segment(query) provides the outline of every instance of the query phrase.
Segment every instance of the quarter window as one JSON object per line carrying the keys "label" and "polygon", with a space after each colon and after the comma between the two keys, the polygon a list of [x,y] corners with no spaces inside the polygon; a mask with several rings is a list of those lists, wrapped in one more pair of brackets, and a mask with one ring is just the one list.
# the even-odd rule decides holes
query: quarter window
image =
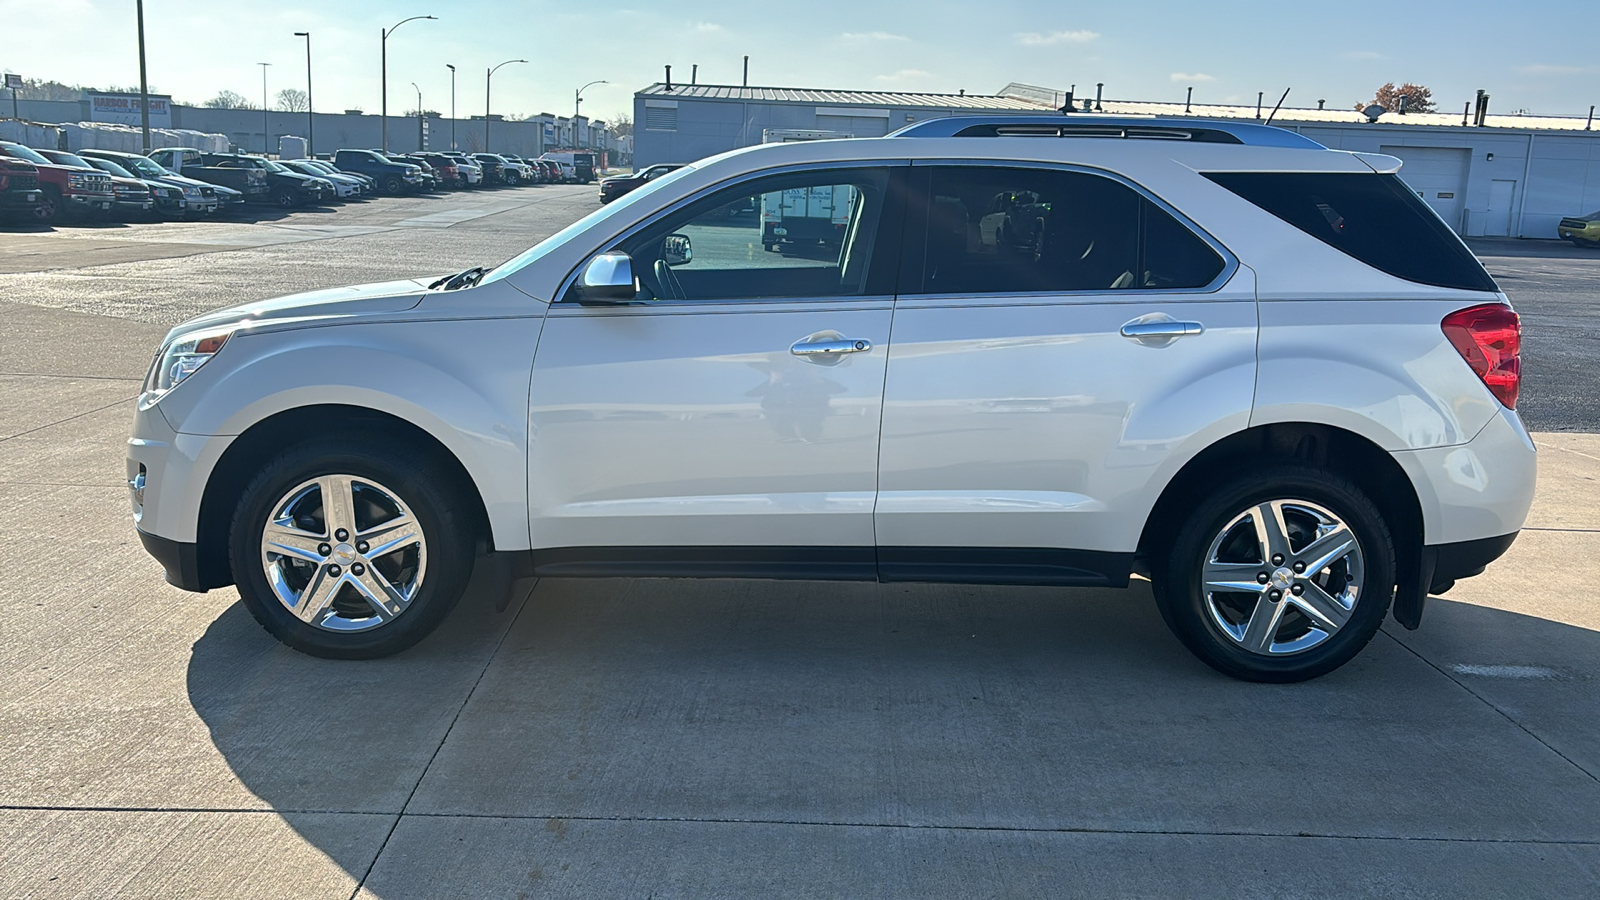
{"label": "quarter window", "polygon": [[[640,285],[637,300],[703,302],[843,297],[866,295],[877,236],[887,203],[890,170],[885,168],[823,170],[766,177],[726,189],[671,212],[611,249],[628,254]],[[577,300],[576,287],[565,298]]]}
{"label": "quarter window", "polygon": [[1157,205],[1125,185],[1101,176],[1064,170],[950,165],[933,169],[921,288],[922,293],[1040,293],[1200,288],[1209,285],[1223,269],[1224,261],[1207,243]]}
{"label": "quarter window", "polygon": [[1418,283],[1475,291],[1496,291],[1498,287],[1479,262],[1440,218],[1393,174],[1252,172],[1248,173],[1209,173],[1205,177],[1311,236],[1368,265],[1399,278]]}

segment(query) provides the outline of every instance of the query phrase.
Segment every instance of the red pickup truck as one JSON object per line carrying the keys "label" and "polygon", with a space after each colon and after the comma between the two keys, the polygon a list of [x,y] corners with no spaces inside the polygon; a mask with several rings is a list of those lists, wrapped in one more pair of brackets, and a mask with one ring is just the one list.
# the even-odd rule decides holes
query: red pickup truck
{"label": "red pickup truck", "polygon": [[41,196],[36,165],[27,161],[0,155],[0,216],[15,215],[32,219]]}
{"label": "red pickup truck", "polygon": [[0,156],[23,160],[32,163],[36,169],[41,195],[34,209],[35,221],[48,222],[55,221],[71,213],[93,212],[103,214],[111,210],[116,199],[111,176],[96,169],[57,165],[31,149],[12,142],[0,141]]}

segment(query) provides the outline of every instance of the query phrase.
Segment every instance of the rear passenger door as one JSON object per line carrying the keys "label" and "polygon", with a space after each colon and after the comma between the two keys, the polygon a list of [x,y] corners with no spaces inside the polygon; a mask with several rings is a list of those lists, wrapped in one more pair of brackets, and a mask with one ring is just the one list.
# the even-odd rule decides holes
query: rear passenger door
{"label": "rear passenger door", "polygon": [[875,529],[884,580],[967,580],[1030,583],[1121,584],[1158,485],[1166,482],[1186,458],[1218,436],[1247,427],[1254,387],[1257,320],[1252,273],[1164,204],[1109,174],[1060,167],[941,163],[916,168],[922,192],[908,223],[886,380]]}

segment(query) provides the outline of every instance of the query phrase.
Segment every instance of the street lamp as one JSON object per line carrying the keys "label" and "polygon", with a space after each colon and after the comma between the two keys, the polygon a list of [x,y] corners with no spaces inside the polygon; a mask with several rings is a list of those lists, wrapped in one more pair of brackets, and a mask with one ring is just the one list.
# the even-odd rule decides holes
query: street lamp
{"label": "street lamp", "polygon": [[400,21],[390,28],[381,30],[381,149],[387,152],[387,99],[386,76],[386,39],[394,30],[410,21],[421,19],[436,20],[435,16],[414,16]]}
{"label": "street lamp", "polygon": [[596,80],[582,86],[575,91],[575,100],[573,124],[573,146],[575,150],[579,146],[578,131],[578,124],[579,112],[582,99],[581,95],[582,91],[595,84],[609,83],[608,81],[602,80]]}
{"label": "street lamp", "polygon": [[267,68],[272,63],[257,63],[263,68],[263,112],[264,134],[264,154],[270,154],[270,131],[268,121],[269,110],[267,88]]}
{"label": "street lamp", "polygon": [[418,152],[422,152],[425,148],[423,146],[423,124],[424,120],[422,100],[422,93],[419,86],[414,82],[410,83],[417,92],[418,143]]}
{"label": "street lamp", "polygon": [[307,84],[307,109],[308,123],[307,146],[307,157],[314,159],[314,125],[312,95],[311,48],[309,32],[296,32],[294,36],[303,36],[306,40]]}
{"label": "street lamp", "polygon": [[489,143],[490,115],[490,92],[492,75],[502,66],[513,63],[528,63],[526,59],[515,59],[505,61],[487,70],[486,79],[485,136],[484,153],[490,152]]}
{"label": "street lamp", "polygon": [[456,105],[456,67],[451,64],[446,64],[447,68],[451,71],[451,142],[450,147],[452,151],[457,149],[455,133]]}

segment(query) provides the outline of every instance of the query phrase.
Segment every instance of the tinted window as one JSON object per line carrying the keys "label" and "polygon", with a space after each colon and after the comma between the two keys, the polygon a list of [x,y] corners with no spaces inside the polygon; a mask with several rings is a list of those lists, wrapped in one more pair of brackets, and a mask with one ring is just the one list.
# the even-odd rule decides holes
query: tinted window
{"label": "tinted window", "polygon": [[833,169],[760,178],[716,193],[667,214],[612,249],[627,253],[641,285],[639,301],[713,301],[854,296],[869,293],[867,277],[872,251],[887,202],[889,171],[883,168]]}
{"label": "tinted window", "polygon": [[1097,175],[1062,170],[971,166],[939,167],[932,172],[921,290],[930,293],[1059,292],[1196,288],[1207,286],[1221,272],[1224,262],[1214,250],[1185,226],[1128,186]]}
{"label": "tinted window", "polygon": [[1272,173],[1210,173],[1206,177],[1304,232],[1362,262],[1394,276],[1422,284],[1479,291],[1496,291],[1497,286],[1475,257],[1452,232],[1396,175],[1349,173]]}

